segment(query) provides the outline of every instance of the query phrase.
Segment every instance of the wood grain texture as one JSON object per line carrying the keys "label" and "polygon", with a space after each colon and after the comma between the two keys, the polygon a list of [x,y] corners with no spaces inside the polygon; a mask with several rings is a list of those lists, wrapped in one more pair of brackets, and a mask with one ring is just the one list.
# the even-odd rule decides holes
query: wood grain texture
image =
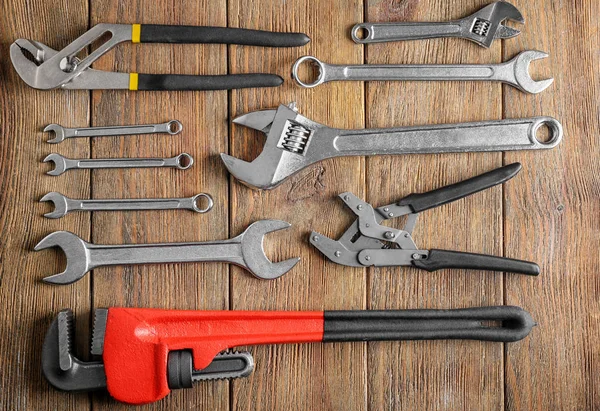
{"label": "wood grain texture", "polygon": [[[349,30],[356,22],[445,20],[462,17],[488,3],[483,0],[429,2],[414,0],[289,1],[261,0],[104,1],[74,2],[65,0],[28,2],[4,1],[1,14],[0,114],[0,360],[2,364],[0,409],[126,409],[104,393],[72,394],[56,391],[45,382],[39,370],[41,345],[48,325],[58,310],[69,307],[77,313],[78,353],[86,359],[89,345],[89,309],[111,305],[185,309],[280,309],[284,310],[450,308],[503,304],[523,306],[539,324],[525,341],[513,344],[444,341],[290,345],[249,347],[257,363],[250,378],[196,384],[194,389],[174,392],[162,401],[135,409],[273,410],[410,410],[417,409],[600,410],[600,291],[598,247],[600,243],[600,30],[598,1],[512,0],[528,19],[521,36],[486,49],[454,39],[358,46],[349,39]],[[303,115],[329,126],[344,128],[384,127],[547,115],[557,117],[565,127],[565,141],[554,151],[532,152],[329,159],[306,170],[271,192],[253,191],[228,176],[217,155],[222,151],[246,160],[256,158],[264,140],[257,132],[230,124],[234,116],[295,101]],[[98,22],[208,25],[305,32],[313,39],[307,47],[288,49],[214,45],[122,44],[95,64],[97,69],[154,73],[213,74],[264,72],[280,74],[286,81],[281,88],[219,92],[36,91],[26,86],[12,69],[8,56],[11,42],[20,37],[37,39],[58,50]],[[421,192],[458,181],[515,161],[523,162],[523,172],[506,184],[422,214],[414,234],[418,245],[494,254],[537,261],[543,270],[540,278],[456,270],[428,273],[405,268],[362,270],[333,265],[307,243],[311,229],[336,238],[353,219],[336,196],[348,190],[376,205],[387,204],[413,192]],[[99,244],[195,241],[230,238],[242,232],[250,223],[267,217],[292,222],[293,228],[266,237],[265,252],[275,261],[297,256],[303,260],[292,272],[275,281],[259,281],[244,270],[218,263],[101,268],[72,286],[54,287],[42,284],[40,278],[62,269],[65,260],[58,251],[31,252],[34,245],[51,231],[66,230]],[[332,83],[308,90],[298,88],[289,77],[290,66],[301,55],[312,55],[332,63],[477,63],[502,61],[527,48],[548,51],[552,58],[532,65],[535,75],[556,77],[556,85],[536,97],[493,83]],[[76,198],[184,197],[207,191],[216,199],[213,211],[204,215],[183,211],[71,214],[57,221],[41,217],[50,207],[36,201],[51,190]],[[75,158],[174,156],[185,151],[193,156],[196,164],[189,170],[71,171],[58,178],[42,174],[50,168],[40,162],[51,150]],[[181,135],[72,140],[53,146],[45,143],[42,127],[53,122],[69,126],[155,123],[178,118],[185,126]]]}

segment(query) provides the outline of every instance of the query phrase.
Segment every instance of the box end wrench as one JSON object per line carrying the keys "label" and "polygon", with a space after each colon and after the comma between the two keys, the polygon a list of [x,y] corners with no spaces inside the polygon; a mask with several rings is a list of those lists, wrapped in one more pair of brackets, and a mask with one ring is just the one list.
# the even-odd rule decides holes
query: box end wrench
{"label": "box end wrench", "polygon": [[171,121],[159,124],[120,126],[90,127],[86,128],[70,128],[55,124],[50,124],[44,128],[43,132],[54,132],[55,137],[46,141],[52,144],[59,143],[68,138],[93,137],[112,136],[137,135],[146,134],[156,134],[163,133],[171,135],[177,135],[183,130],[183,126],[181,122],[177,120],[171,120]]}
{"label": "box end wrench", "polygon": [[[342,156],[351,156],[479,152],[550,149],[557,146],[563,138],[563,130],[560,122],[550,117],[541,117],[479,122],[380,129],[354,130],[334,129],[313,121],[298,113],[295,109],[281,104],[278,109],[252,112],[235,119],[234,123],[258,130],[267,134],[265,145],[259,156],[250,162],[245,161],[223,153],[221,157],[229,172],[246,185],[260,189],[273,189],[293,175],[309,166],[325,159]],[[544,124],[551,132],[550,140],[543,142],[538,141],[536,132]]]}
{"label": "box end wrench", "polygon": [[[478,65],[467,64],[456,65],[341,65],[324,63],[312,56],[305,56],[298,59],[292,67],[292,77],[301,87],[310,88],[332,81],[498,81],[512,86],[526,93],[535,94],[541,93],[553,83],[554,79],[549,79],[537,81],[532,79],[529,73],[529,69],[531,62],[549,57],[547,53],[539,51],[532,50],[522,52],[508,62],[498,64]],[[318,77],[311,82],[306,82],[300,79],[299,70],[304,63],[309,63],[318,69]]]}
{"label": "box end wrench", "polygon": [[54,176],[58,176],[71,169],[97,169],[130,168],[143,168],[170,167],[185,170],[190,168],[193,164],[193,157],[186,153],[170,158],[126,158],[104,159],[71,159],[56,153],[50,153],[42,162],[50,162],[54,163],[54,169],[50,170],[46,174]]}
{"label": "box end wrench", "polygon": [[[463,38],[474,42],[483,47],[489,48],[495,39],[505,39],[512,38],[520,34],[519,30],[506,26],[502,23],[508,20],[523,24],[525,21],[522,15],[516,7],[506,1],[498,1],[487,6],[475,13],[462,19],[448,22],[401,22],[379,23],[363,23],[355,25],[351,31],[351,36],[354,41],[359,44],[379,43],[384,42],[427,39],[452,37]],[[362,36],[358,35],[362,32]]]}
{"label": "box end wrench", "polygon": [[291,224],[278,220],[261,220],[252,224],[242,233],[236,237],[228,240],[186,243],[166,243],[115,245],[98,245],[88,243],[69,231],[59,231],[49,234],[36,245],[34,250],[38,251],[53,247],[61,248],[66,256],[67,262],[65,271],[42,279],[47,283],[65,285],[78,281],[89,271],[99,266],[171,263],[202,262],[228,262],[244,268],[258,278],[265,279],[276,279],[289,271],[300,261],[298,257],[275,263],[267,258],[263,246],[264,236],[269,233],[289,228]]}
{"label": "box end wrench", "polygon": [[[88,200],[72,199],[58,192],[49,192],[40,199],[40,202],[52,202],[54,206],[54,211],[44,214],[45,217],[55,219],[60,218],[72,211],[121,211],[144,210],[172,210],[177,209],[194,211],[202,214],[211,210],[214,204],[212,197],[205,193],[201,193],[189,198],[136,199],[92,199]],[[199,204],[203,198],[206,203],[206,207],[200,207]]]}

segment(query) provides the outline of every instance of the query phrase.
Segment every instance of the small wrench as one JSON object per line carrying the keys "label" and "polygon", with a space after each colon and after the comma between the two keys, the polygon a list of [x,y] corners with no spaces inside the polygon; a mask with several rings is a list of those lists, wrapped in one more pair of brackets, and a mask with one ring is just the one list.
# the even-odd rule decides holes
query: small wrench
{"label": "small wrench", "polygon": [[269,233],[289,228],[291,224],[278,220],[260,220],[250,225],[243,233],[232,239],[206,242],[105,245],[90,244],[69,231],[59,231],[51,233],[39,242],[33,250],[37,251],[52,247],[60,247],[67,257],[67,268],[61,273],[44,278],[45,282],[53,284],[69,284],[79,280],[88,272],[96,267],[118,265],[153,264],[204,262],[228,262],[244,268],[258,278],[265,279],[276,279],[289,271],[299,262],[299,258],[293,258],[277,263],[271,262],[265,254],[263,247],[264,236]]}
{"label": "small wrench", "polygon": [[50,153],[42,162],[54,162],[55,168],[47,172],[48,175],[57,176],[70,169],[91,169],[114,168],[141,168],[164,167],[173,167],[184,171],[193,165],[193,159],[188,153],[183,153],[175,157],[169,158],[127,158],[105,159],[70,159],[56,153]]}
{"label": "small wrench", "polygon": [[[529,66],[532,61],[547,58],[548,54],[538,51],[524,51],[511,60],[500,64],[478,65],[342,65],[325,64],[313,56],[304,56],[297,60],[293,67],[292,76],[299,85],[305,88],[311,88],[332,81],[499,81],[510,85],[524,92],[534,94],[540,93],[553,83],[553,79],[538,81],[533,80],[529,74]],[[299,68],[305,61],[317,67],[319,72],[318,77],[313,82],[307,83],[301,80],[298,74]]]}
{"label": "small wrench", "polygon": [[59,143],[68,138],[90,137],[111,136],[150,134],[166,133],[172,135],[177,135],[182,131],[183,127],[182,123],[177,120],[172,120],[168,122],[159,124],[141,125],[119,126],[94,127],[86,128],[69,128],[56,124],[50,124],[44,128],[43,132],[55,132],[55,137],[46,141],[49,143]]}
{"label": "small wrench", "polygon": [[[72,211],[116,211],[139,210],[162,210],[181,209],[190,210],[200,213],[205,213],[211,210],[214,204],[213,200],[210,195],[203,193],[198,194],[190,198],[137,199],[94,199],[88,200],[72,199],[57,192],[50,192],[41,198],[40,202],[50,201],[54,204],[55,210],[51,212],[44,214],[45,217],[55,219],[60,218]],[[198,206],[199,202],[203,197],[208,204],[203,209]]]}

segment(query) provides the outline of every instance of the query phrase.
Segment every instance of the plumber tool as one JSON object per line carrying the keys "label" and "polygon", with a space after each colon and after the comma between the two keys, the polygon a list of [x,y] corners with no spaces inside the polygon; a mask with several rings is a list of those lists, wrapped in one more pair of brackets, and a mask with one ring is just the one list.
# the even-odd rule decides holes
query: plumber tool
{"label": "plumber tool", "polygon": [[[548,57],[546,53],[538,51],[524,51],[508,62],[498,64],[476,65],[376,65],[336,65],[324,63],[312,56],[304,56],[297,60],[293,66],[292,75],[298,84],[305,88],[311,88],[332,81],[498,81],[512,86],[526,93],[535,94],[542,92],[553,83],[553,79],[535,81],[530,77],[529,68],[531,62]],[[298,74],[299,67],[306,62],[318,68],[318,74],[316,79],[309,83],[302,81]]]}
{"label": "plumber tool", "polygon": [[[444,125],[438,125],[382,129],[352,130],[334,129],[315,122],[299,114],[293,103],[289,106],[280,105],[278,109],[252,112],[235,119],[234,123],[264,132],[267,138],[263,151],[254,161],[247,162],[225,154],[221,154],[222,159],[231,174],[249,186],[261,189],[271,189],[281,184],[284,180],[308,166],[325,159],[342,156],[464,152],[478,152],[549,149],[554,147],[561,141],[563,133],[561,123],[550,117],[541,117]],[[537,141],[536,132],[542,125],[546,125],[552,134],[547,142]]]}
{"label": "plumber tool", "polygon": [[177,120],[172,120],[167,123],[143,125],[117,126],[94,127],[84,128],[69,128],[56,124],[50,124],[44,128],[43,132],[55,132],[55,137],[46,141],[49,143],[59,143],[68,138],[91,137],[114,136],[152,134],[167,133],[165,134],[176,135],[182,131],[183,125]]}
{"label": "plumber tool", "polygon": [[[352,39],[359,44],[363,44],[398,41],[453,37],[463,38],[474,42],[484,47],[489,48],[495,39],[506,39],[515,37],[520,34],[520,31],[504,25],[502,23],[509,20],[523,24],[525,21],[522,15],[515,6],[507,2],[499,1],[489,5],[468,17],[459,20],[447,22],[440,22],[364,23],[355,25],[351,32]],[[359,36],[363,32],[363,37]]]}
{"label": "plumber tool", "polygon": [[[60,218],[72,211],[117,211],[140,210],[170,210],[177,209],[194,211],[198,213],[205,213],[211,210],[214,204],[213,200],[210,195],[203,193],[198,194],[190,198],[173,198],[151,199],[92,199],[88,200],[72,199],[57,192],[50,192],[41,198],[39,202],[44,202],[48,201],[53,203],[55,210],[51,212],[44,214],[45,217],[55,219]],[[207,204],[204,208],[199,207],[199,203],[203,198]]]}
{"label": "plumber tool", "polygon": [[184,311],[134,308],[117,308],[99,309],[95,311],[91,353],[102,358],[88,362],[80,360],[72,352],[74,333],[73,315],[70,309],[61,311],[48,329],[42,349],[42,368],[44,375],[51,385],[62,391],[84,392],[106,389],[114,399],[131,404],[145,404],[163,399],[172,389],[191,388],[194,381],[243,377],[252,373],[254,362],[250,353],[220,352],[238,346],[295,343],[455,339],[500,342],[515,342],[525,338],[535,324],[529,313],[518,307],[498,306],[450,310],[328,311],[299,312],[287,311]]}
{"label": "plumber tool", "polygon": [[122,158],[100,159],[70,159],[56,153],[50,153],[42,162],[53,162],[55,168],[47,172],[47,175],[58,176],[71,169],[103,169],[126,168],[145,168],[170,167],[185,170],[189,168],[193,165],[193,158],[188,153],[183,153],[177,156],[170,158]]}
{"label": "plumber tool", "polygon": [[277,220],[261,220],[250,225],[243,233],[232,239],[206,242],[105,245],[90,244],[72,233],[65,231],[53,232],[40,241],[33,250],[38,251],[52,247],[60,247],[65,254],[67,262],[65,271],[42,279],[48,283],[61,285],[70,284],[82,278],[88,272],[97,267],[116,265],[154,264],[201,262],[228,262],[244,268],[258,278],[272,280],[281,276],[293,268],[300,259],[294,258],[273,264],[267,257],[263,248],[263,239],[266,234],[291,227],[289,223]]}
{"label": "plumber tool", "polygon": [[[31,87],[44,90],[57,88],[72,89],[176,90],[219,90],[258,87],[275,87],[283,84],[283,79],[279,76],[271,74],[202,75],[165,75],[110,72],[92,69],[91,65],[99,58],[118,44],[127,41],[134,43],[209,43],[251,45],[267,47],[296,47],[306,45],[310,40],[304,33],[282,33],[234,28],[127,24],[97,24],[59,52],[42,43],[25,39],[18,39],[10,47],[11,60],[19,76]],[[85,57],[79,59],[78,55],[93,45],[95,49]]]}
{"label": "plumber tool", "polygon": [[[521,164],[515,163],[464,181],[421,194],[412,194],[393,204],[375,208],[351,193],[343,193],[339,196],[358,218],[337,242],[323,235],[313,231],[309,241],[332,262],[353,267],[364,267],[411,266],[431,272],[443,269],[470,269],[517,273],[535,276],[539,275],[541,269],[535,263],[493,256],[443,250],[422,250],[417,247],[411,236],[419,213],[466,197],[473,194],[503,183],[514,177],[521,170]],[[404,228],[400,230],[381,225],[382,221],[401,216],[407,216]]]}

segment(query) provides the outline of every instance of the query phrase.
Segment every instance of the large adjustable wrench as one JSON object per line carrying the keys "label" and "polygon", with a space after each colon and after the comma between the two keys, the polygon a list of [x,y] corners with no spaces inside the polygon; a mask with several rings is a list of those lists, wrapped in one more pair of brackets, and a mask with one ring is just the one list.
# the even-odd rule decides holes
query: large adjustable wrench
{"label": "large adjustable wrench", "polygon": [[64,285],[72,283],[82,278],[88,271],[101,266],[170,263],[209,262],[227,262],[243,267],[259,279],[276,279],[291,270],[298,263],[299,257],[276,263],[272,263],[265,254],[263,247],[263,238],[267,233],[289,228],[289,223],[277,220],[261,220],[252,224],[241,234],[234,238],[227,240],[205,242],[108,245],[90,244],[72,233],[65,231],[60,231],[49,234],[36,245],[35,251],[53,247],[60,247],[66,255],[67,261],[66,269],[61,273],[44,278],[47,283]]}
{"label": "large adjustable wrench", "polygon": [[[342,156],[383,155],[398,154],[505,151],[551,149],[561,141],[563,133],[561,123],[550,117],[541,117],[455,124],[407,127],[384,129],[350,130],[330,128],[300,115],[295,108],[282,105],[276,110],[267,110],[249,113],[235,119],[235,123],[267,133],[265,147],[259,156],[250,163],[225,154],[220,154],[230,173],[249,186],[261,189],[271,189],[281,184],[284,180],[308,166],[325,159]],[[546,125],[551,133],[549,140],[544,142],[538,141],[536,132],[542,125]]]}

